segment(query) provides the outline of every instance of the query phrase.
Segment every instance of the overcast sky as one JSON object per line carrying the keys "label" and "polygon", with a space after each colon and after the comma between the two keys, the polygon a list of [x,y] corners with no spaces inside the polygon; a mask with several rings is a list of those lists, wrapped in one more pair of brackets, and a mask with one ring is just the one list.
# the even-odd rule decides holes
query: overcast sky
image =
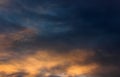
{"label": "overcast sky", "polygon": [[[25,76],[34,77],[41,77],[46,76],[51,77],[55,77],[54,74],[60,74],[64,73],[70,76],[81,75],[85,75],[95,77],[120,77],[119,71],[120,71],[120,43],[120,1],[118,0],[0,0],[0,75],[5,74],[6,77],[14,75],[17,77],[27,77]],[[45,73],[41,72],[45,70]]]}

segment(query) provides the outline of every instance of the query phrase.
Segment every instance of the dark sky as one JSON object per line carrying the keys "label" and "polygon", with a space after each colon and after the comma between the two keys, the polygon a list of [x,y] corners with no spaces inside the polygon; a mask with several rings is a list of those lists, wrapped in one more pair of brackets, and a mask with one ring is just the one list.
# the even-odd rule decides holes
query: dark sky
{"label": "dark sky", "polygon": [[[78,66],[75,70],[82,67],[86,66],[91,68],[92,67],[88,65],[92,65],[96,64],[98,68],[94,69],[94,73],[90,73],[94,77],[98,76],[99,77],[120,77],[119,71],[120,71],[120,36],[120,1],[118,0],[0,0],[0,55],[0,69],[3,65],[6,69],[7,70],[0,70],[0,72],[14,73],[13,68],[11,68],[11,72],[7,69],[17,63],[18,65],[18,59],[21,62],[19,66],[16,65],[15,67],[17,67],[17,71],[18,73],[18,66],[19,68],[20,69],[24,69],[20,66],[27,62],[24,62],[27,55],[27,58],[34,58],[37,65],[42,65],[40,60],[36,59],[36,57],[37,56],[37,59],[40,55],[40,59],[41,59],[41,55],[46,55],[43,53],[47,51],[47,54],[50,57],[44,57],[46,61],[46,58],[51,61],[46,62],[49,64],[54,63],[53,55],[54,56],[60,56],[59,60],[64,61],[66,55],[67,57],[71,59],[70,64],[70,65],[65,66],[62,61],[63,65],[59,64],[59,61],[54,67],[50,65],[49,72],[53,71],[53,67],[54,68],[63,72],[66,72],[71,73],[67,71],[72,67],[77,66]],[[29,68],[32,68],[28,70],[32,70],[35,68],[26,64],[25,66],[29,67],[23,70],[27,71],[25,70]],[[24,77],[20,71],[20,76],[18,77]],[[78,74],[80,70],[78,70],[74,73]],[[83,58],[84,61],[80,62],[82,61],[78,58]],[[89,75],[89,73],[85,71],[84,73]],[[93,52],[94,56],[89,55]],[[46,67],[48,71],[48,65],[45,66],[45,69]],[[37,55],[33,56],[32,57],[32,54]],[[84,56],[85,53],[88,56]],[[84,60],[84,57],[88,58]],[[34,76],[37,77],[42,77],[40,76]],[[34,67],[37,68],[41,68],[39,67]],[[29,62],[27,63],[31,63],[33,62]],[[75,60],[73,58],[74,56]],[[81,71],[80,74],[82,74]],[[78,50],[77,52],[75,51]],[[73,54],[72,56],[70,55]]]}

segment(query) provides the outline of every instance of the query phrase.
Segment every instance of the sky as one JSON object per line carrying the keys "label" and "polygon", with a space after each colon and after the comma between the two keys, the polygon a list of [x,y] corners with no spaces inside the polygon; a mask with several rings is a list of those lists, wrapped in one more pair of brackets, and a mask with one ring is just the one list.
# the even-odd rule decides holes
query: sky
{"label": "sky", "polygon": [[120,0],[0,0],[0,77],[120,77],[120,33]]}

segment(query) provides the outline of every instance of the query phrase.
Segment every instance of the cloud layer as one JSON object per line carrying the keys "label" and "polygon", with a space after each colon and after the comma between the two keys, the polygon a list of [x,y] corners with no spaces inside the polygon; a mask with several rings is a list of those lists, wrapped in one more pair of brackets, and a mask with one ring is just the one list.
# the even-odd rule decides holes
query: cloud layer
{"label": "cloud layer", "polygon": [[101,77],[120,77],[119,70],[120,66],[119,56],[120,52],[120,33],[119,29],[120,29],[119,23],[120,17],[119,12],[120,14],[119,4],[120,2],[117,0],[111,1],[113,0],[96,0],[98,1],[92,0],[68,0],[70,1],[64,0],[10,0],[12,1],[6,0],[0,0],[0,75],[3,77],[42,77],[46,76],[50,77],[67,76],[76,76]]}

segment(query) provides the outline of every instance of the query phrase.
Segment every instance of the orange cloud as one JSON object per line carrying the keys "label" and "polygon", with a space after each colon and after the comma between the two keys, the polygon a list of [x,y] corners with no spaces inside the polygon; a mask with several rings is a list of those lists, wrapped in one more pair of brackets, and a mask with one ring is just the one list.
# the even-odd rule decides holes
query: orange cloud
{"label": "orange cloud", "polygon": [[[21,41],[31,41],[33,37],[37,36],[36,35],[36,31],[29,29],[24,29],[24,30],[16,32],[17,33],[0,34],[0,58],[1,58],[4,60],[0,60],[0,72],[5,72],[7,74],[12,74],[18,72],[22,70],[25,72],[29,73],[29,77],[36,77],[34,76],[39,75],[44,68],[46,73],[44,75],[58,74],[62,73],[66,73],[68,75],[73,75],[88,74],[92,74],[95,69],[99,67],[96,63],[87,63],[86,65],[86,61],[87,61],[91,60],[92,56],[93,58],[95,54],[93,51],[83,50],[78,49],[72,50],[68,52],[64,53],[58,53],[57,51],[47,50],[49,49],[43,50],[34,50],[34,53],[30,54],[22,53],[24,54],[15,53],[11,50],[8,50],[12,47],[14,47],[14,42],[16,41],[20,42]],[[5,59],[2,58],[10,59],[10,60],[4,62]],[[21,58],[17,58],[17,56],[22,56]],[[10,58],[12,57],[15,57],[11,59]],[[24,52],[26,52],[25,50]]]}
{"label": "orange cloud", "polygon": [[17,56],[17,53],[14,53],[14,50],[11,49],[14,48],[15,45],[13,44],[16,42],[24,42],[32,40],[32,38],[35,36],[36,32],[35,34],[36,31],[29,29],[23,29],[25,30],[18,31],[14,33],[4,33],[0,34],[0,64],[2,60],[3,61],[11,58]]}
{"label": "orange cloud", "polygon": [[[76,62],[80,61],[78,62],[84,62],[87,58],[91,58],[89,57],[94,55],[90,53],[86,53],[86,51],[80,50],[79,51],[79,53],[77,49],[77,51],[72,52],[67,54],[62,55],[52,51],[37,51],[37,53],[29,55],[27,55],[22,59],[16,60],[12,60],[8,63],[6,64],[0,65],[1,71],[6,72],[9,74],[11,73],[18,72],[20,70],[26,70],[24,71],[29,72],[30,75],[34,77],[35,75],[40,74],[38,73],[44,69],[48,70],[48,72],[45,72],[49,74],[58,73],[56,74],[62,73],[66,73],[68,75],[78,75],[87,73],[91,74],[93,72],[90,72],[95,70],[98,66],[95,63],[91,64],[84,65],[80,65]],[[55,71],[51,69],[56,67],[60,67],[62,69],[56,69],[56,71]],[[79,55],[77,58],[78,52],[79,54]],[[60,71],[62,72],[59,72]]]}

